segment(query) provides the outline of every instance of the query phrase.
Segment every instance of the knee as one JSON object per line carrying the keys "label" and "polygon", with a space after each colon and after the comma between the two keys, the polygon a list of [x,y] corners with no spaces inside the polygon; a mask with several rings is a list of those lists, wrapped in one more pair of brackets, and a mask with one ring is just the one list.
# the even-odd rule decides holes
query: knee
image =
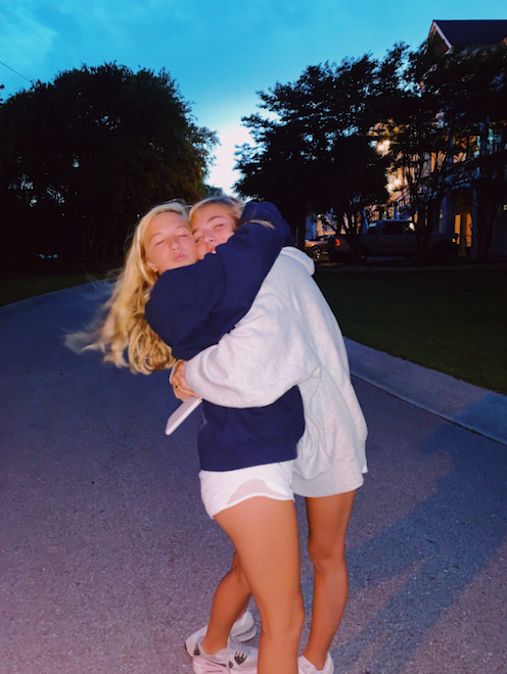
{"label": "knee", "polygon": [[298,642],[300,638],[304,622],[304,610],[302,597],[300,596],[287,606],[287,611],[281,612],[277,611],[275,615],[263,615],[261,610],[261,617],[262,633],[264,637],[273,640],[277,640]]}
{"label": "knee", "polygon": [[311,538],[308,540],[308,551],[313,566],[316,571],[324,572],[344,567],[346,563],[345,558],[345,544],[341,541],[335,541],[331,544],[324,544]]}
{"label": "knee", "polygon": [[249,590],[250,588],[248,581],[244,573],[239,559],[235,556],[232,562],[230,572],[231,575],[239,585]]}

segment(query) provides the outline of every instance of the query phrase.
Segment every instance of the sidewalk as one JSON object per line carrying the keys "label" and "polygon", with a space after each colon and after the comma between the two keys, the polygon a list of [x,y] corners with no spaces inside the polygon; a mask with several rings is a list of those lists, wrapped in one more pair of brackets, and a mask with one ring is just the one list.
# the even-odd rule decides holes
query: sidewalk
{"label": "sidewalk", "polygon": [[[371,348],[345,337],[351,372],[354,376],[396,397],[458,425],[507,446],[507,396],[476,386],[442,373]],[[107,286],[102,280],[91,284],[87,284],[54,291],[41,296],[37,296],[0,307],[0,312],[7,312],[14,306],[27,309],[32,305],[36,305],[42,298],[48,298],[90,288],[94,301],[103,301],[107,295]]]}
{"label": "sidewalk", "polygon": [[450,376],[384,353],[345,338],[350,364],[351,372],[354,376],[414,405],[495,441],[507,445],[507,396],[502,395],[456,379]]}

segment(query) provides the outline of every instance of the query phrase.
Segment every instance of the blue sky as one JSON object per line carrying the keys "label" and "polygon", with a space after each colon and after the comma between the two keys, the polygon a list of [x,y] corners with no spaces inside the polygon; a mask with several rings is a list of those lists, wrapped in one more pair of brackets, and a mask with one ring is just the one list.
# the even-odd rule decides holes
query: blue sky
{"label": "blue sky", "polygon": [[0,0],[0,82],[5,85],[4,97],[28,86],[31,80],[50,81],[58,71],[113,60],[135,69],[140,66],[158,69],[165,67],[176,80],[185,99],[191,102],[197,122],[217,131],[222,141],[208,182],[229,189],[235,178],[232,172],[234,145],[247,139],[246,131],[241,128],[240,117],[255,111],[258,90],[270,88],[275,82],[295,80],[306,66],[327,60],[339,62],[344,56],[360,56],[366,52],[381,55],[398,40],[416,47],[426,38],[432,19],[506,19],[507,13],[499,0],[428,0],[424,3],[366,0],[287,0],[276,2],[257,0],[243,3],[237,0],[146,0],[136,2],[118,0]]}

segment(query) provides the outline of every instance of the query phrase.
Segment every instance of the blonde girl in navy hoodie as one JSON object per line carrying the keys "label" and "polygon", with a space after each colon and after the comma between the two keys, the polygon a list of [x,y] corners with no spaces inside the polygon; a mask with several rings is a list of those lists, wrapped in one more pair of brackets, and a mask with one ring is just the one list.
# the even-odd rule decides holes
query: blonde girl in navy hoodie
{"label": "blonde girl in navy hoodie", "polygon": [[[273,205],[251,203],[246,206],[237,233],[214,253],[197,262],[197,249],[186,223],[184,208],[171,202],[151,210],[139,223],[121,275],[108,305],[108,312],[94,345],[105,353],[105,359],[119,365],[126,365],[123,352],[128,349],[128,363],[133,371],[146,373],[172,365],[176,358],[190,359],[211,344],[215,344],[247,314],[264,279],[288,238],[288,226]],[[198,448],[203,472],[227,475],[230,488],[230,508],[249,534],[249,544],[242,547],[239,566],[231,581],[242,583],[255,597],[262,619],[258,667],[259,674],[297,674],[297,651],[303,620],[303,608],[299,580],[299,547],[294,500],[291,484],[292,465],[297,454],[297,443],[304,431],[303,405],[298,387],[294,386],[273,403],[259,408],[234,409],[203,401],[205,422],[198,433]],[[229,645],[210,656],[203,650],[193,661],[194,672],[222,671],[255,673],[255,655],[247,649]],[[245,475],[249,484],[259,487],[245,499],[242,490]]]}

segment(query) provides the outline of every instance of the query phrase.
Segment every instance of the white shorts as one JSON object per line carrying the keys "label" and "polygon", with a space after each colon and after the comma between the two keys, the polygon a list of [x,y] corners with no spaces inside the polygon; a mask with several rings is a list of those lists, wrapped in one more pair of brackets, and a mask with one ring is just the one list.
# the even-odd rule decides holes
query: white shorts
{"label": "white shorts", "polygon": [[311,497],[316,498],[330,496],[349,492],[358,489],[364,482],[364,477],[361,471],[357,469],[349,472],[345,471],[342,462],[337,462],[329,465],[325,471],[312,478],[305,476],[300,463],[296,464],[293,471],[292,486],[295,494],[305,497]]}
{"label": "white shorts", "polygon": [[201,485],[201,497],[208,515],[212,518],[221,511],[236,505],[252,497],[262,496],[277,500],[294,500],[294,493],[291,485],[292,481],[294,460],[277,463],[266,464],[228,471],[211,471],[201,470],[199,474]]}

